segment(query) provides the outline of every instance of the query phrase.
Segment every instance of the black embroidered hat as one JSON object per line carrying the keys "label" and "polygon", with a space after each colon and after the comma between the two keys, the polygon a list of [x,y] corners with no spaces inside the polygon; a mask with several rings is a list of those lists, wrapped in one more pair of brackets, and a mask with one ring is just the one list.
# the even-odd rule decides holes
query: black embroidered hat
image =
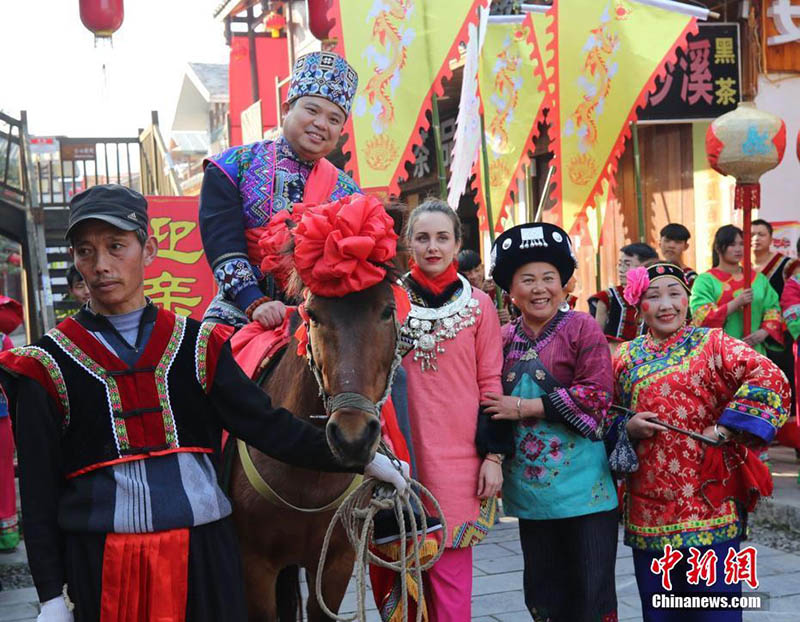
{"label": "black embroidered hat", "polygon": [[148,227],[147,201],[143,195],[127,187],[116,184],[104,184],[91,187],[74,196],[70,201],[68,225],[65,238],[69,239],[71,233],[76,225],[86,220],[95,219],[102,220],[124,231],[135,231],[140,229],[147,233]]}
{"label": "black embroidered hat", "polygon": [[491,275],[495,282],[506,291],[509,291],[513,276],[518,268],[530,262],[545,262],[554,265],[560,274],[562,285],[566,285],[575,271],[576,261],[572,248],[571,240],[564,230],[557,226],[549,223],[530,223],[516,226],[504,232],[496,239],[491,251]]}

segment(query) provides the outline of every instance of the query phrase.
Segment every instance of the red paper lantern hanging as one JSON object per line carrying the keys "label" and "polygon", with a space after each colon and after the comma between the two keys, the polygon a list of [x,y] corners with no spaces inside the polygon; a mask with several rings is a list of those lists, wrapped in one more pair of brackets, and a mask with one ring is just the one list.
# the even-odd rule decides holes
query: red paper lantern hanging
{"label": "red paper lantern hanging", "polygon": [[98,38],[110,38],[115,31],[119,29],[124,19],[124,13],[123,0],[79,0],[80,16],[83,25],[89,30]]}
{"label": "red paper lantern hanging", "polygon": [[[752,272],[752,261],[750,249],[751,235],[751,210],[760,208],[760,177],[780,163],[784,154],[786,143],[786,129],[784,121],[776,116],[757,109],[752,102],[741,102],[734,111],[724,114],[712,122],[706,134],[706,150],[709,163],[713,169],[724,175],[731,175],[736,179],[734,207],[743,210],[744,254],[743,270],[746,287],[750,287]],[[751,309],[749,304],[743,308],[744,337],[751,332]]]}
{"label": "red paper lantern hanging", "polygon": [[271,11],[265,16],[264,23],[265,29],[270,33],[273,38],[277,38],[281,36],[281,31],[286,28],[287,23],[286,20],[282,14],[275,11]]}
{"label": "red paper lantern hanging", "polygon": [[309,24],[309,28],[312,34],[319,40],[326,40],[330,38],[330,32],[334,24],[334,22],[328,18],[328,11],[332,4],[332,0],[308,0]]}

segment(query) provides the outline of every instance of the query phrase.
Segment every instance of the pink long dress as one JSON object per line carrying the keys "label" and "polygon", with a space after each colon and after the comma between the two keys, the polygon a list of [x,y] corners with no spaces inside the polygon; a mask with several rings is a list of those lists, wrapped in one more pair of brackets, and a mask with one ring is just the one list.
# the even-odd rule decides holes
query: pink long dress
{"label": "pink long dress", "polygon": [[422,370],[421,361],[415,360],[413,350],[404,357],[403,366],[407,372],[409,415],[419,481],[431,490],[443,509],[449,533],[448,546],[455,548],[470,547],[481,541],[494,521],[496,500],[492,499],[482,504],[477,495],[479,470],[482,461],[476,450],[475,439],[480,399],[488,392],[502,394],[501,373],[503,358],[499,319],[492,300],[482,291],[472,288],[472,297],[478,304],[471,309],[476,321],[459,331],[454,338],[441,341],[444,352],[437,353],[437,369]]}

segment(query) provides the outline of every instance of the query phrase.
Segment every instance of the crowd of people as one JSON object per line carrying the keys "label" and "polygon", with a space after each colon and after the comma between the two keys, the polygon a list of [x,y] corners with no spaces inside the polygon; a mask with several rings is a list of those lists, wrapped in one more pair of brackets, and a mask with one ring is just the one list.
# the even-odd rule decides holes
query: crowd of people
{"label": "crowd of people", "polygon": [[[687,612],[653,609],[652,594],[667,593],[656,570],[669,549],[710,559],[720,578],[730,551],[739,552],[748,513],[769,489],[769,474],[758,454],[785,424],[791,408],[787,349],[800,332],[800,264],[769,253],[770,224],[753,222],[757,269],[751,284],[742,282],[743,237],[740,229],[726,224],[714,237],[714,268],[698,276],[683,260],[691,233],[675,222],[663,228],[658,251],[642,242],[622,247],[618,267],[619,283],[589,298],[590,314],[575,310],[575,257],[568,233],[549,223],[515,225],[496,239],[485,267],[478,253],[464,249],[459,217],[442,201],[430,198],[407,214],[403,240],[411,258],[400,282],[411,308],[397,327],[402,364],[393,380],[405,389],[393,405],[415,478],[436,495],[448,526],[443,556],[425,575],[426,615],[434,622],[465,622],[471,618],[472,548],[487,535],[501,509],[519,520],[525,603],[536,622],[616,621],[615,566],[620,515],[634,561],[645,621],[687,620]],[[281,326],[297,300],[264,255],[262,237],[277,214],[288,214],[300,204],[344,203],[359,187],[324,158],[337,145],[359,79],[341,56],[319,51],[298,60],[284,107],[283,136],[230,150],[207,161],[199,214],[201,234],[219,291],[202,323],[158,309],[143,294],[143,273],[156,254],[143,196],[117,185],[96,186],[72,198],[67,236],[76,265],[68,282],[75,298],[89,292],[81,310],[37,342],[0,355],[0,382],[16,423],[25,536],[33,579],[43,604],[39,622],[151,619],[237,621],[246,620],[243,577],[230,517],[232,509],[218,478],[222,427],[278,460],[319,470],[363,471],[404,491],[406,476],[379,453],[370,464],[343,464],[327,445],[324,430],[273,406],[269,398],[237,365],[227,341],[235,330],[255,322],[267,330]],[[364,259],[371,231],[360,231],[353,240],[326,238],[338,270]],[[682,579],[676,569],[671,593],[741,593],[740,583],[706,586]],[[693,612],[693,620],[741,620],[741,610]],[[744,330],[742,307],[751,308],[751,326]],[[65,582],[75,612],[68,610],[61,591]],[[375,592],[382,612],[388,595]]]}

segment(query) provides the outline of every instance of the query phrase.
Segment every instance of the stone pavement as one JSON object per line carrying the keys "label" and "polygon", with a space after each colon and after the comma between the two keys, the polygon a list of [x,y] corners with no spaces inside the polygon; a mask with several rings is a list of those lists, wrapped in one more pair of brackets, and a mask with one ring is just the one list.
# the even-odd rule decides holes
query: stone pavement
{"label": "stone pavement", "polygon": [[[476,547],[474,557],[473,622],[525,622],[531,619],[525,609],[522,591],[522,561],[515,519],[502,519],[485,541]],[[794,555],[756,544],[758,552],[758,576],[761,583],[760,591],[770,595],[769,611],[744,613],[744,622],[788,622],[800,619],[800,555]],[[616,574],[620,621],[641,620],[641,610],[634,576],[630,549],[620,543],[618,551]],[[0,591],[0,622],[34,622],[38,611],[37,597],[33,588]],[[356,605],[355,582],[351,582],[342,609],[342,613],[354,611]],[[380,622],[373,601],[369,600],[368,622]],[[2,556],[0,563],[4,564],[24,558],[24,551],[19,551],[11,557]]]}
{"label": "stone pavement", "polygon": [[[531,619],[525,609],[522,591],[522,572],[523,564],[515,519],[503,518],[474,552],[473,621],[486,622],[526,622]],[[759,591],[770,596],[769,611],[745,612],[744,622],[785,622],[800,620],[800,554],[793,554],[755,543],[758,553],[758,577],[761,583]],[[791,449],[772,447],[770,453],[775,485],[774,497],[763,505],[750,519],[755,523],[794,529],[796,533],[786,532],[788,538],[800,539],[800,487],[796,483],[798,464]],[[641,620],[641,609],[633,570],[631,549],[622,544],[620,536],[616,568],[616,581],[620,621]],[[0,622],[34,622],[38,613],[37,597],[33,588],[0,591]],[[0,567],[22,566],[26,561],[23,543],[13,554],[0,555]],[[354,611],[356,606],[355,581],[351,582],[341,609],[342,613]],[[373,603],[368,597],[368,622],[380,622]]]}

